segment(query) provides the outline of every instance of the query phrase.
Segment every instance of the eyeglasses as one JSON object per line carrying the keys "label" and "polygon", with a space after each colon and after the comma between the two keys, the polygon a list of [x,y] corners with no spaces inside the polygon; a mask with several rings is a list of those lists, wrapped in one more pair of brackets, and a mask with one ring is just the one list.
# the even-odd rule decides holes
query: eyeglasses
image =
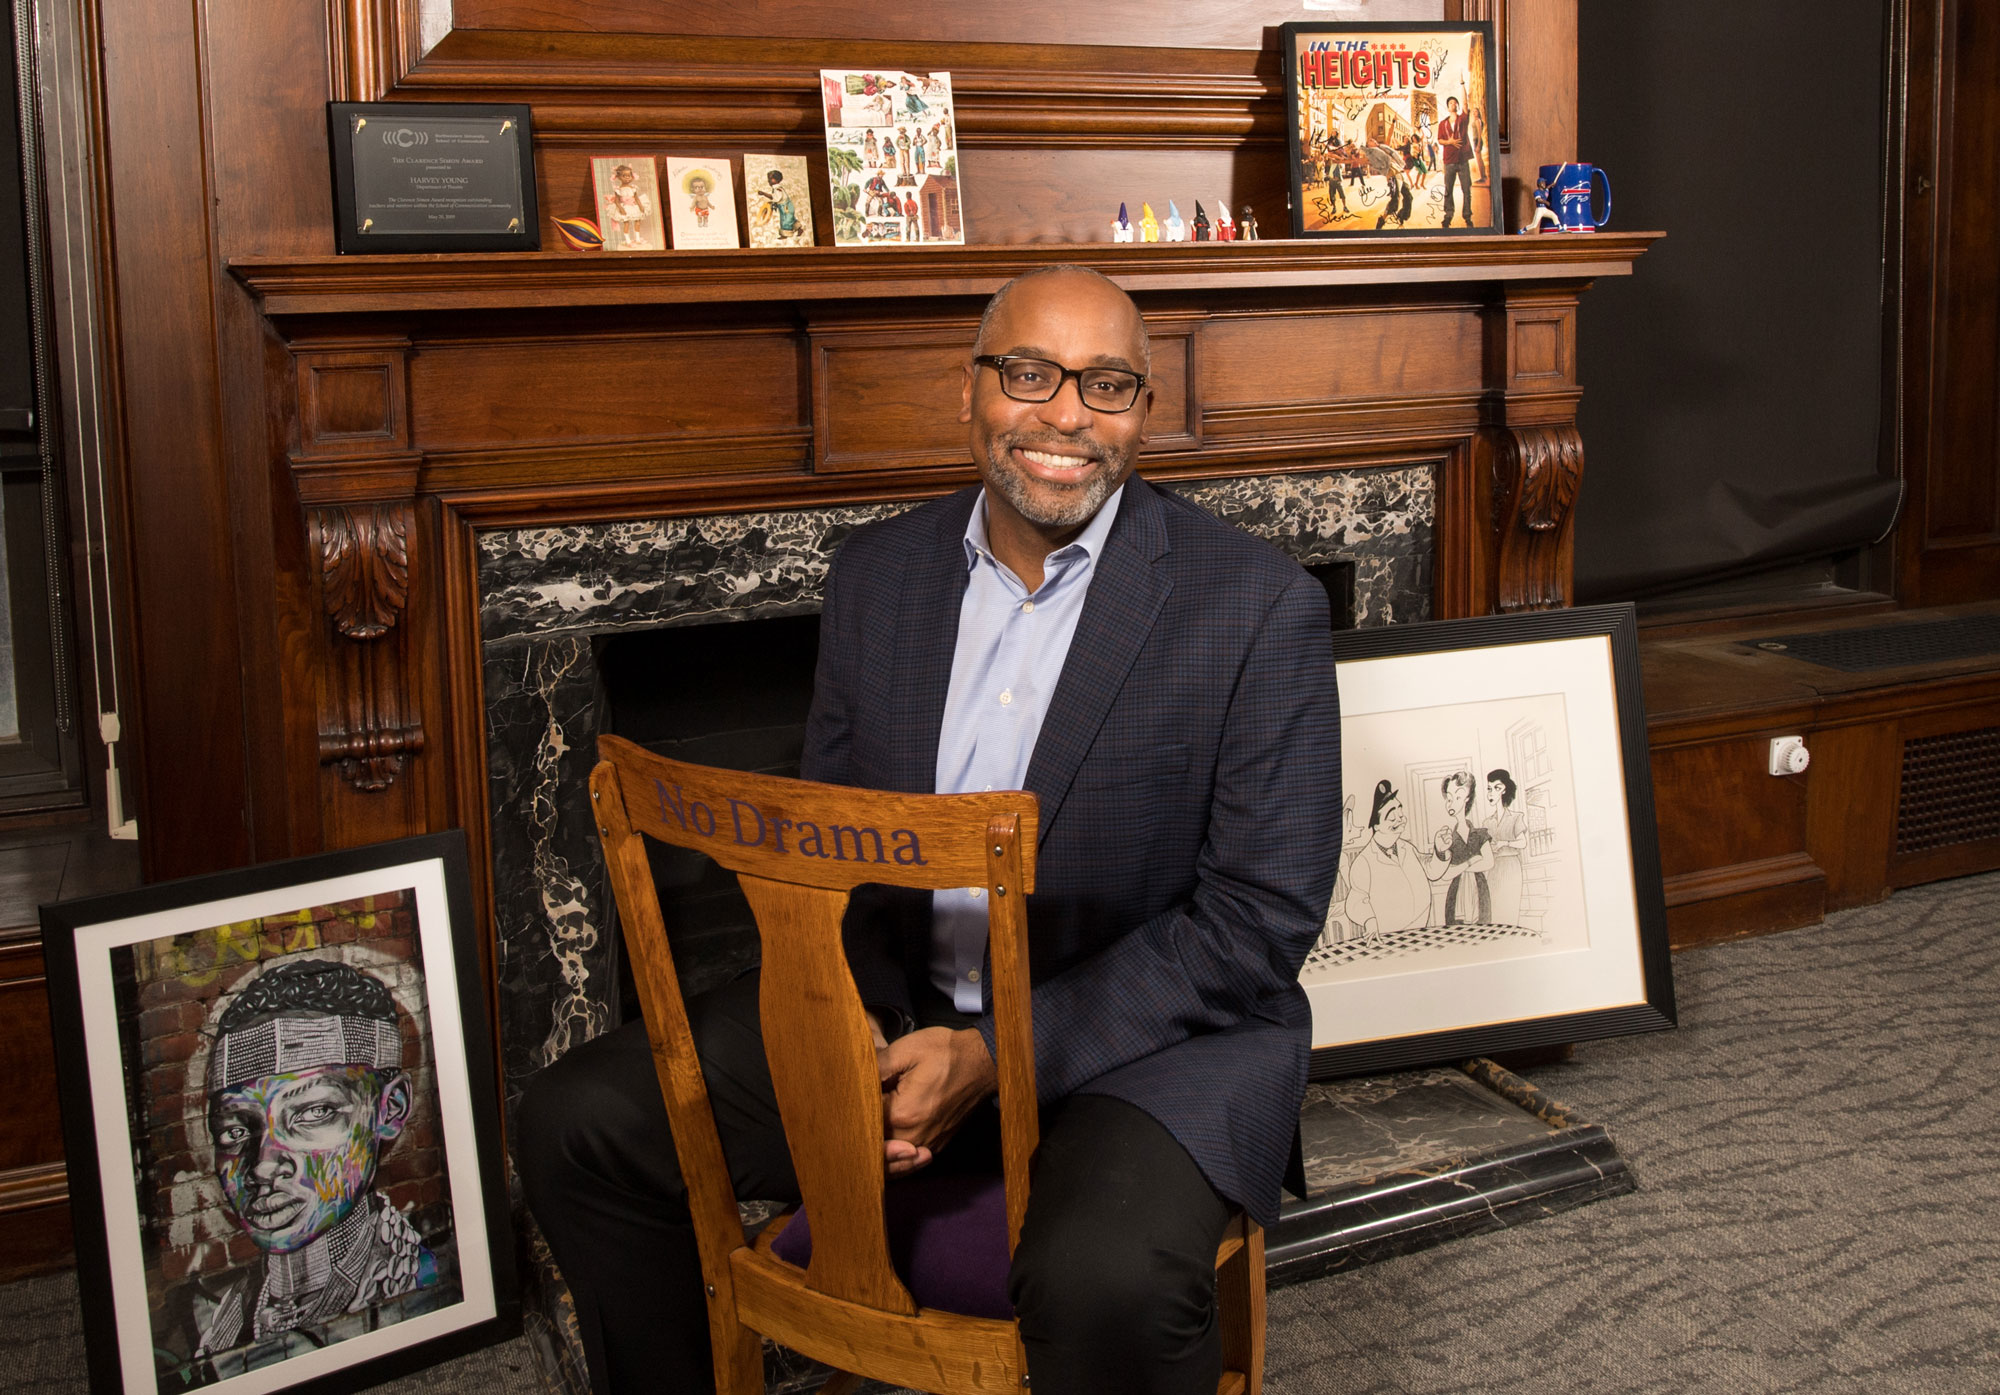
{"label": "eyeglasses", "polygon": [[1004,394],[1017,402],[1043,403],[1054,399],[1065,380],[1075,378],[1082,403],[1094,412],[1121,413],[1130,409],[1147,380],[1145,375],[1110,367],[1067,368],[1051,361],[1006,355],[977,355],[972,362],[989,366],[997,372]]}

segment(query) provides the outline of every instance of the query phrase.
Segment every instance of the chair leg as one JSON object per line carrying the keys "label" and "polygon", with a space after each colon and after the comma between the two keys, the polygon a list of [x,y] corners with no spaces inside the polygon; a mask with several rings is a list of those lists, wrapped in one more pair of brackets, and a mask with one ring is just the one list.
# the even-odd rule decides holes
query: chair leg
{"label": "chair leg", "polygon": [[1245,1395],[1260,1395],[1264,1358],[1265,1330],[1265,1281],[1264,1238],[1261,1226],[1243,1216],[1245,1243],[1223,1263],[1217,1274],[1217,1298],[1222,1329],[1225,1372],[1242,1372]]}
{"label": "chair leg", "polygon": [[710,1326],[717,1395],[763,1395],[765,1388],[762,1338],[759,1334],[737,1321],[733,1311],[720,1311],[720,1305],[711,1303]]}

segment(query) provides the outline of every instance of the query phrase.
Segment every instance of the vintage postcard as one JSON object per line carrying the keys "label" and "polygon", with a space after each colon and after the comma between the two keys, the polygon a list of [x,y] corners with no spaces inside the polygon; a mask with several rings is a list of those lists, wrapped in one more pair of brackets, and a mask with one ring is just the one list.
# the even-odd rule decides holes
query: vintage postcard
{"label": "vintage postcard", "polygon": [[814,238],[807,158],[800,156],[745,153],[742,157],[749,245],[756,248],[813,246]]}
{"label": "vintage postcard", "polygon": [[666,161],[668,198],[670,202],[673,246],[677,249],[732,249],[740,247],[731,164],[728,160],[670,157]]}
{"label": "vintage postcard", "polygon": [[666,249],[665,228],[655,162],[652,156],[596,157],[591,160],[599,224],[606,251],[655,251]]}
{"label": "vintage postcard", "polygon": [[1493,138],[1491,26],[1480,24],[1346,25],[1296,22],[1282,27],[1289,100],[1293,236],[1399,232],[1495,231],[1499,179]]}
{"label": "vintage postcard", "polygon": [[959,186],[952,92],[949,73],[918,74],[891,70],[821,70],[821,76],[836,245],[851,246],[914,243],[963,244],[965,240]]}

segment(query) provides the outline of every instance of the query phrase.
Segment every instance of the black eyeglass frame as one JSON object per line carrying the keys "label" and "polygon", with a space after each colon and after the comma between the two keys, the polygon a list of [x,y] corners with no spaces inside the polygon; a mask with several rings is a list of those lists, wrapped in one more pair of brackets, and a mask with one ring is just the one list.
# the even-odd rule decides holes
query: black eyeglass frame
{"label": "black eyeglass frame", "polygon": [[[1073,369],[1056,362],[1027,355],[974,355],[972,363],[993,367],[1004,395],[1013,400],[1038,404],[1052,401],[1060,392],[1064,383],[1072,379],[1076,380],[1079,401],[1090,411],[1108,414],[1120,414],[1131,410],[1148,381],[1148,376],[1125,369],[1095,365],[1082,369]],[[1094,371],[1106,371],[1128,375],[1136,380],[1130,401],[1122,408],[1094,407],[1084,396],[1082,375]],[[1058,376],[1052,389],[1044,397],[1023,397],[1010,390],[1004,365],[1015,361],[1044,364],[1057,370]]]}

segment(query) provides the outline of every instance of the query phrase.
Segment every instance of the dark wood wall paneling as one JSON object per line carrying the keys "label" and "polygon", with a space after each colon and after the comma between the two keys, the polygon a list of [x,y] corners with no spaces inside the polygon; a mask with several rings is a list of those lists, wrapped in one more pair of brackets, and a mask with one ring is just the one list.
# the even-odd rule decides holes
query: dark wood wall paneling
{"label": "dark wood wall paneling", "polygon": [[[1009,275],[1047,259],[1096,259],[1119,201],[1252,203],[1268,236],[1284,232],[1284,130],[1274,23],[1247,0],[1195,7],[1031,3],[999,13],[897,1],[885,12],[810,0],[721,8],[675,0],[459,0],[429,47],[400,0],[330,0],[323,6],[208,0],[193,8],[100,5],[103,181],[119,433],[114,470],[131,525],[133,687],[127,722],[146,874],[154,880],[463,823],[483,866],[485,783],[473,562],[476,528],[548,518],[597,518],[935,494],[972,477],[953,413],[959,361],[983,297]],[[1576,470],[1573,305],[1592,277],[1628,272],[1646,237],[1601,239],[1420,239],[1312,247],[1122,249],[1107,267],[1133,285],[1155,330],[1160,400],[1147,468],[1169,477],[1430,461],[1440,469],[1438,613],[1560,603]],[[323,103],[330,98],[531,102],[544,214],[588,211],[590,154],[820,153],[816,69],[863,64],[953,71],[969,227],[999,250],[334,259]],[[1382,18],[1491,18],[1503,36],[1503,172],[1515,222],[1536,164],[1575,156],[1574,0],[1408,0],[1375,6]],[[46,1099],[18,1110],[0,1150],[0,1264],[63,1220]],[[21,1081],[46,1071],[45,1022],[11,1010],[0,1054]],[[40,993],[37,947],[0,948],[0,994]],[[823,176],[814,176],[817,222],[831,226]]]}
{"label": "dark wood wall paneling", "polygon": [[[1971,674],[1881,688],[1827,675],[1822,696],[1775,697],[1772,683],[1747,679],[1735,690],[1712,669],[1684,672],[1650,653],[1647,687],[1670,925],[1676,944],[1813,923],[1827,911],[1880,900],[1890,889],[2000,866],[2000,843],[1988,837],[1899,851],[1897,817],[1906,742],[2000,727],[2000,676]],[[1904,232],[1891,272],[1900,275],[1902,467],[1907,493],[1894,541],[1897,600],[1905,607],[1948,606],[2000,598],[2000,199],[2000,9],[1971,0],[1911,0],[1898,8],[1894,54],[1903,95],[1889,225]],[[1762,773],[1770,737],[1804,734],[1814,761],[1806,774],[1776,779]],[[1818,628],[1809,618],[1780,628]]]}
{"label": "dark wood wall paneling", "polygon": [[1907,161],[1902,195],[1908,212],[1905,249],[1905,474],[1908,492],[1897,539],[1899,598],[1907,605],[1937,605],[2000,596],[2000,358],[2000,83],[2000,8],[1974,0],[1933,0],[1911,4]]}

